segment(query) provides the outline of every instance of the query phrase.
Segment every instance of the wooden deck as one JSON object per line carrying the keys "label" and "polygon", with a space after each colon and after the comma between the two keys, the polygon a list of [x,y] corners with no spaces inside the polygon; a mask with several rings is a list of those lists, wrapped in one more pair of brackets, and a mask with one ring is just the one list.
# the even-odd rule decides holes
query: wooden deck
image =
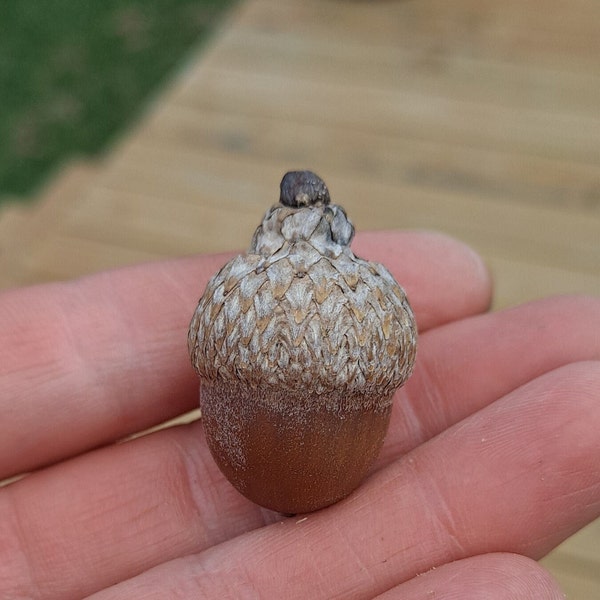
{"label": "wooden deck", "polygon": [[[157,97],[141,119],[99,164],[74,163],[64,170],[31,208],[9,207],[0,216],[0,287],[69,277],[148,259],[244,247],[264,210],[276,200],[280,175],[291,168],[313,168],[327,181],[334,199],[344,204],[358,229],[398,227],[439,229],[470,243],[484,256],[496,276],[495,308],[557,293],[580,292],[600,294],[600,4],[594,0],[503,0],[336,1],[332,0],[247,0],[239,5],[208,46],[192,56],[172,84]],[[562,583],[571,600],[600,598],[600,523],[595,523],[567,542],[544,561]]]}

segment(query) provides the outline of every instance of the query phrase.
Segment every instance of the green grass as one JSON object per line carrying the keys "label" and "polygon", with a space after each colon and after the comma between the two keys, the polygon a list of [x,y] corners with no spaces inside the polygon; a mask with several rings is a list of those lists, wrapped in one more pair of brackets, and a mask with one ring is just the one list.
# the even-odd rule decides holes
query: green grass
{"label": "green grass", "polygon": [[57,165],[74,155],[93,155],[101,151],[139,112],[148,98],[173,70],[190,49],[204,39],[233,0],[0,0],[0,198],[4,195],[24,196],[36,190]]}

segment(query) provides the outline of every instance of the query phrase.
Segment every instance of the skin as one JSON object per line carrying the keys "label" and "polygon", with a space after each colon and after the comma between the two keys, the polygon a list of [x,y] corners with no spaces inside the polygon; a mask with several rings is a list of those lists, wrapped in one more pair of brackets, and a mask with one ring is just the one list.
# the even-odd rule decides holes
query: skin
{"label": "skin", "polygon": [[46,599],[297,598],[490,600],[563,598],[556,583],[535,561],[600,514],[600,336],[600,299],[573,297],[552,298],[490,314],[491,280],[480,259],[464,245],[435,233],[383,232],[358,235],[353,247],[358,255],[384,263],[405,287],[416,314],[421,336],[415,375],[396,395],[391,425],[382,454],[369,477],[348,499],[319,512],[287,519],[253,505],[234,490],[217,469],[207,450],[200,422],[160,431],[121,444],[113,442],[197,406],[198,382],[186,354],[186,331],[197,300],[208,278],[228,257],[204,256],[133,267],[69,282],[14,290],[0,293],[0,478],[35,469],[33,474],[0,489],[0,597]]}

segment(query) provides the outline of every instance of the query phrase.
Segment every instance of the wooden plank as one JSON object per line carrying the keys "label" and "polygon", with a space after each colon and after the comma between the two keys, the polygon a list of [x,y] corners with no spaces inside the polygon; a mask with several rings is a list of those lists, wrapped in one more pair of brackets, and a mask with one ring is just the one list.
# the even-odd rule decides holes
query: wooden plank
{"label": "wooden plank", "polygon": [[442,54],[448,53],[487,58],[516,63],[528,62],[542,66],[550,64],[568,70],[576,64],[597,69],[600,52],[600,24],[598,4],[593,0],[577,0],[566,5],[560,0],[510,0],[499,3],[492,0],[431,0],[424,2],[362,2],[346,3],[309,1],[302,3],[291,0],[258,0],[245,3],[236,24],[269,32],[276,31],[287,32],[292,30],[325,38],[333,38],[348,44],[354,41],[370,44],[392,44],[404,47],[423,48]]}
{"label": "wooden plank", "polygon": [[[237,214],[230,210],[223,209],[206,201],[208,196],[196,203],[176,201],[166,190],[156,189],[153,196],[121,190],[99,187],[91,191],[72,215],[64,230],[71,236],[99,242],[165,256],[198,252],[214,252],[246,247],[249,243],[253,231],[269,204],[265,204],[258,212],[252,211],[246,214],[241,209]],[[143,179],[139,171],[131,170],[130,177],[133,182],[136,177]],[[123,206],[128,214],[123,214]],[[213,202],[218,205],[218,198]]]}
{"label": "wooden plank", "polygon": [[492,148],[475,148],[461,145],[453,141],[428,141],[391,135],[386,132],[359,131],[354,128],[336,126],[329,123],[319,124],[291,122],[260,115],[247,115],[220,109],[210,110],[199,107],[184,107],[168,103],[157,110],[130,139],[140,144],[196,151],[201,148],[211,152],[252,157],[267,161],[286,159],[290,166],[301,165],[334,172],[352,171],[355,176],[374,178],[392,185],[413,185],[424,189],[448,190],[486,200],[524,203],[552,207],[574,208],[592,216],[600,216],[600,164],[583,164],[568,160],[558,160],[521,154],[512,150],[503,152]]}
{"label": "wooden plank", "polygon": [[23,213],[19,227],[14,231],[7,248],[0,260],[0,271],[2,275],[0,282],[0,289],[37,280],[38,272],[37,262],[43,262],[48,259],[37,247],[43,244],[47,238],[51,238],[60,227],[70,207],[76,203],[79,196],[99,170],[99,166],[80,160],[75,160],[62,168],[46,187],[39,198],[34,202],[30,201]]}
{"label": "wooden plank", "polygon": [[597,597],[600,590],[600,556],[599,552],[600,540],[600,518],[592,523],[566,541],[541,561],[542,565],[551,571],[559,581],[568,598],[579,600],[588,600]]}
{"label": "wooden plank", "polygon": [[599,156],[600,118],[555,113],[489,104],[438,96],[430,96],[412,91],[355,86],[352,82],[350,73],[348,83],[323,83],[288,75],[259,73],[232,69],[203,69],[201,76],[176,93],[173,101],[188,107],[231,112],[275,118],[279,120],[320,125],[333,124],[337,126],[390,134],[401,137],[459,143],[477,148],[491,148],[550,158],[572,160],[597,164]]}
{"label": "wooden plank", "polygon": [[585,273],[563,268],[542,265],[526,262],[525,258],[519,260],[502,258],[490,252],[484,255],[485,260],[493,276],[494,282],[494,297],[493,308],[498,309],[525,302],[555,295],[572,294],[581,294],[600,295],[600,273]]}
{"label": "wooden plank", "polygon": [[0,289],[14,285],[19,282],[18,273],[18,265],[19,255],[17,249],[20,237],[26,228],[31,210],[29,206],[25,205],[21,202],[14,201],[4,205],[0,211]]}
{"label": "wooden plank", "polygon": [[12,244],[18,237],[20,231],[23,225],[27,220],[30,212],[30,207],[19,201],[14,200],[5,202],[0,209],[0,252]]}
{"label": "wooden plank", "polygon": [[90,274],[95,272],[148,261],[156,260],[164,256],[160,253],[155,253],[136,248],[122,247],[114,243],[105,243],[90,239],[73,237],[57,233],[42,239],[23,259],[24,266],[22,278],[19,283],[23,285],[51,281],[70,279]]}
{"label": "wooden plank", "polygon": [[[598,519],[586,527],[559,546],[552,554],[568,555],[574,560],[588,560],[599,549],[600,537],[600,519]],[[600,578],[600,570],[596,570],[596,576]]]}
{"label": "wooden plank", "polygon": [[600,70],[585,69],[561,70],[557,68],[533,66],[527,63],[509,63],[463,55],[452,52],[444,53],[397,44],[375,45],[371,41],[363,43],[315,35],[310,30],[302,31],[295,27],[276,32],[238,27],[225,32],[210,62],[211,67],[241,70],[307,79],[320,83],[346,83],[350,72],[352,84],[367,87],[402,89],[423,95],[451,97],[456,99],[489,104],[560,113],[565,111],[597,117],[600,100]]}

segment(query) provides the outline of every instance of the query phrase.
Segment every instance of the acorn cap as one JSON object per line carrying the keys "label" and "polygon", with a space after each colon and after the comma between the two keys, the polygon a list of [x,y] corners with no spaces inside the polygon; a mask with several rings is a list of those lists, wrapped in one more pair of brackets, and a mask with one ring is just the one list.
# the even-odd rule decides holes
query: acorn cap
{"label": "acorn cap", "polygon": [[[349,246],[355,231],[342,206],[328,203],[328,191],[326,199],[296,208],[280,204],[270,208],[255,233],[248,253],[232,259],[210,281],[196,311],[190,328],[189,347],[193,365],[203,381],[222,380],[252,386],[267,384],[282,390],[308,389],[324,397],[332,391],[345,391],[350,402],[354,395],[371,397],[374,404],[390,402],[389,395],[409,377],[414,362],[416,331],[413,314],[403,290],[383,265],[363,260],[355,256]],[[299,172],[291,172],[282,181],[282,199],[285,181]]]}

